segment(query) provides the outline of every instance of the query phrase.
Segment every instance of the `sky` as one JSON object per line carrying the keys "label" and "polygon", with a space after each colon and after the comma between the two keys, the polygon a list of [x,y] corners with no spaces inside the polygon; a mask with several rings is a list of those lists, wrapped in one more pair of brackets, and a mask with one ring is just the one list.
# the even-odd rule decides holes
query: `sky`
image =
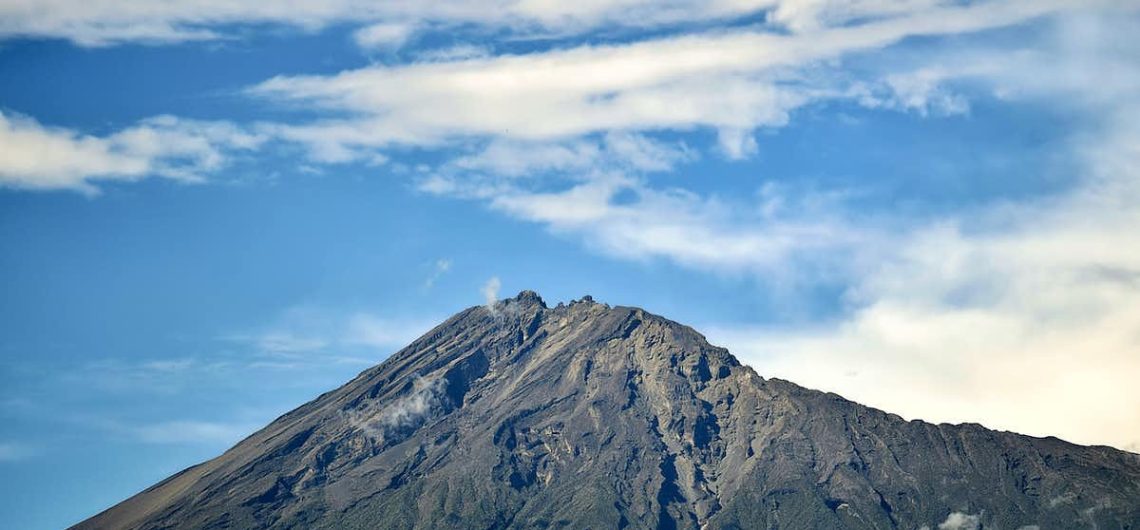
{"label": "sky", "polygon": [[604,303],[639,306],[694,327],[766,376],[788,379],[914,419],[960,423],[1140,451],[1140,83],[1140,4],[1114,0],[815,0],[409,1],[0,0],[0,519],[10,528],[51,529],[75,523],[194,463],[210,458],[279,415],[345,382],[460,309],[533,288],[551,304],[590,295]]}

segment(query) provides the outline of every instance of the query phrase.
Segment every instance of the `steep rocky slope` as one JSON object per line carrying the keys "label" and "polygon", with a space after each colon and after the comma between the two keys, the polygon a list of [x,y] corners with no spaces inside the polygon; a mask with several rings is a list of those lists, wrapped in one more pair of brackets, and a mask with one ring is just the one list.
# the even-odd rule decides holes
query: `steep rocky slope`
{"label": "steep rocky slope", "polygon": [[219,457],[183,471],[74,528],[666,528],[860,529],[975,528],[1140,529],[1140,456],[1106,447],[1088,447],[988,430],[978,425],[937,425],[913,421],[780,380],[763,378],[691,329],[636,308],[607,306],[588,299],[549,309],[535,293],[523,292],[516,298],[463,311],[353,381],[281,417]]}

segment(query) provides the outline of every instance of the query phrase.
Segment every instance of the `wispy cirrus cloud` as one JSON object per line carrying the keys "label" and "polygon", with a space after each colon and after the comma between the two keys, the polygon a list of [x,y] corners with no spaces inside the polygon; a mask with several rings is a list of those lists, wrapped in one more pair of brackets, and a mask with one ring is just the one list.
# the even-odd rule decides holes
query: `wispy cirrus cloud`
{"label": "wispy cirrus cloud", "polygon": [[388,318],[364,311],[346,312],[322,308],[297,306],[286,310],[276,322],[249,332],[225,335],[222,339],[250,347],[261,366],[300,367],[315,363],[337,362],[370,365],[380,361],[382,357],[408,344],[432,327],[438,320],[429,318]]}
{"label": "wispy cirrus cloud", "polygon": [[[813,200],[758,194],[743,200],[704,196],[678,188],[657,188],[643,179],[616,175],[596,178],[561,190],[548,192],[517,190],[501,193],[490,199],[489,206],[510,216],[544,225],[556,233],[578,237],[588,246],[605,254],[632,260],[667,259],[685,267],[732,274],[782,274],[797,263],[796,258],[809,255],[819,260],[843,260],[847,250],[861,244],[873,246],[875,234],[860,228],[846,226],[835,214],[812,205]],[[797,210],[773,205],[780,201],[806,208]]]}
{"label": "wispy cirrus cloud", "polygon": [[456,157],[436,173],[469,180],[476,176],[515,178],[553,173],[571,177],[587,175],[596,168],[615,170],[626,169],[639,172],[655,172],[668,171],[683,163],[691,161],[699,155],[683,143],[664,143],[640,134],[611,132],[599,138],[578,138],[562,141],[533,141],[502,139],[493,139],[473,152]]}
{"label": "wispy cirrus cloud", "polygon": [[[25,429],[38,435],[39,442],[35,444],[13,441],[0,441],[0,463],[19,462],[57,451],[62,443],[70,443],[59,437],[59,428],[45,428],[45,425],[66,425],[81,432],[84,439],[90,439],[93,435],[103,439],[130,443],[229,446],[264,425],[270,419],[279,414],[279,410],[244,407],[237,405],[222,410],[214,409],[199,412],[199,419],[178,419],[146,420],[146,407],[135,408],[124,406],[112,413],[91,405],[92,396],[97,396],[96,401],[106,398],[104,386],[94,384],[83,387],[86,394],[82,400],[70,401],[59,396],[67,392],[56,391],[57,395],[45,396],[30,402],[18,410],[8,411],[9,421],[14,418],[25,424],[36,423],[37,429]],[[194,379],[196,389],[212,383],[202,377],[206,374],[188,369],[177,375]],[[92,380],[103,376],[96,367],[86,371]],[[147,369],[138,365],[137,370],[142,371]],[[168,372],[167,378],[176,376]],[[119,369],[126,369],[123,362]],[[135,383],[143,382],[140,377]]]}
{"label": "wispy cirrus cloud", "polygon": [[[94,193],[99,181],[132,181],[154,176],[199,182],[225,166],[238,153],[281,142],[303,144],[316,164],[388,161],[385,150],[398,144],[440,149],[471,139],[493,142],[481,161],[494,163],[499,171],[510,172],[505,159],[491,160],[496,142],[530,143],[532,149],[549,151],[551,141],[568,156],[590,158],[589,145],[577,142],[584,134],[620,135],[627,140],[644,138],[644,133],[708,128],[718,131],[720,154],[735,160],[757,153],[754,129],[787,125],[790,113],[814,102],[840,99],[925,110],[932,105],[953,112],[961,109],[961,99],[947,96],[930,104],[933,79],[897,75],[886,80],[896,96],[888,99],[870,94],[863,83],[852,84],[839,76],[807,73],[841,57],[891,45],[908,36],[965,33],[1013,24],[1074,8],[1065,2],[996,1],[964,6],[919,1],[899,10],[868,1],[853,8],[817,2],[725,5],[724,11],[770,9],[774,19],[820,18],[820,24],[792,24],[803,31],[778,34],[761,27],[670,36],[621,44],[552,49],[521,55],[464,54],[397,65],[375,65],[330,76],[277,76],[251,88],[249,94],[270,100],[318,107],[350,117],[242,125],[224,122],[204,122],[161,116],[103,136],[40,124],[31,118],[0,116],[0,142],[19,154],[0,163],[0,185],[30,189],[73,189]],[[177,20],[196,28],[233,19],[322,24],[339,18],[341,13],[373,13],[350,2],[296,10],[296,20],[277,7],[213,9],[199,20],[196,1],[174,2],[160,6],[84,4],[70,11],[68,1],[56,1],[33,8],[17,2],[6,19],[62,16],[92,21],[93,27],[112,28],[115,24],[100,17],[130,17],[135,8],[160,25]],[[410,26],[398,21],[369,26],[358,33],[364,44],[403,40]],[[594,16],[584,11],[537,18],[551,21]],[[515,8],[558,11],[559,7],[519,5]],[[617,6],[617,11],[640,10],[636,2]],[[466,7],[439,12],[493,11]],[[678,4],[681,13],[694,7]]]}
{"label": "wispy cirrus cloud", "polygon": [[[709,3],[675,0],[664,5],[640,0],[606,3],[571,4],[514,0],[494,0],[487,2],[448,0],[436,2],[337,0],[327,1],[301,0],[284,3],[220,3],[208,0],[177,0],[159,3],[143,1],[114,2],[110,1],[80,2],[73,0],[13,0],[0,5],[0,36],[52,37],[69,39],[80,45],[103,46],[126,42],[166,43],[227,38],[232,26],[261,24],[290,26],[304,30],[316,30],[332,24],[470,24],[499,28],[513,28],[521,32],[558,33],[587,30],[601,25],[652,26],[673,22],[739,16],[765,7],[772,2],[721,0]],[[367,45],[378,39],[368,33],[392,33],[374,26],[363,37]]]}
{"label": "wispy cirrus cloud", "polygon": [[[307,398],[365,367],[376,364],[429,328],[437,319],[412,320],[383,318],[366,312],[343,313],[296,307],[268,326],[249,333],[228,335],[198,346],[199,352],[174,358],[164,356],[103,358],[77,364],[38,367],[25,372],[33,381],[24,391],[34,394],[5,399],[4,414],[35,425],[63,424],[90,435],[125,443],[194,445],[226,448],[267,423],[295,399]],[[28,445],[4,442],[0,444],[0,462],[21,460],[35,454]],[[258,405],[258,393],[248,393],[251,376],[279,392],[265,405]],[[181,403],[180,413],[155,419],[155,407],[164,402]],[[239,400],[218,408],[215,393]],[[302,370],[306,377],[295,377]]]}
{"label": "wispy cirrus cloud", "polygon": [[222,446],[228,446],[234,444],[264,425],[256,422],[238,423],[229,423],[212,421],[174,420],[133,426],[126,429],[129,436],[145,443],[164,444],[208,444]]}
{"label": "wispy cirrus cloud", "polygon": [[[405,346],[438,322],[437,318],[386,318],[366,312],[343,313],[309,308],[292,308],[271,324],[243,333],[226,334],[200,346],[197,352],[178,356],[108,357],[90,360],[78,366],[62,366],[49,371],[35,370],[27,376],[42,380],[45,388],[62,385],[70,388],[80,386],[107,396],[142,394],[157,396],[187,395],[211,386],[230,388],[243,385],[247,378],[256,375],[305,371],[327,375],[341,373],[377,364],[390,354]],[[21,409],[20,401],[13,404],[13,410]]]}
{"label": "wispy cirrus cloud", "polygon": [[[457,157],[418,182],[421,190],[429,193],[484,201],[491,208],[524,220],[540,223],[561,234],[580,235],[586,243],[608,254],[632,258],[663,257],[693,268],[725,271],[774,270],[764,264],[802,266],[805,253],[817,262],[831,256],[853,271],[865,259],[875,263],[901,239],[926,230],[909,219],[867,218],[844,204],[844,190],[805,193],[778,186],[758,188],[756,196],[728,198],[697,194],[680,187],[660,188],[647,176],[655,171],[680,171],[696,152],[683,145],[667,145],[646,134],[610,132],[599,139],[568,129],[571,139],[525,139],[497,138],[478,151]],[[996,98],[1066,106],[1085,115],[1082,136],[1117,126],[1102,121],[1131,107],[1129,96],[1139,85],[1135,79],[1137,57],[1113,52],[1128,47],[1104,43],[1101,49],[1088,49],[1101,36],[1118,32],[1088,29],[1088,15],[1068,17],[1037,50],[1018,48],[935,49],[918,62],[887,70],[879,79],[860,79],[845,89],[828,92],[851,98],[853,104],[933,115],[965,113],[970,105],[966,95],[951,88],[953,82],[967,82]],[[1057,7],[1043,4],[1034,9],[1000,11],[1008,17],[979,21],[963,16],[979,27],[1016,20],[1011,13],[1026,14]],[[642,147],[635,156],[610,147],[616,134]],[[1088,183],[1102,180],[1103,170],[1089,168],[1092,159],[1085,159],[1086,174],[1073,179]],[[930,27],[962,29],[959,23],[943,20]],[[1081,157],[1088,146],[1070,143],[1074,156]],[[600,56],[621,55],[628,50],[603,49]],[[1099,79],[1093,72],[1113,71],[1111,79]],[[779,47],[764,52],[780,56]],[[1117,176],[1115,182],[1128,181],[1126,176]],[[712,108],[720,100],[709,96]],[[712,61],[694,61],[703,67]],[[581,115],[570,112],[570,121]]]}
{"label": "wispy cirrus cloud", "polygon": [[137,418],[124,418],[122,414],[108,414],[104,412],[70,410],[65,413],[56,412],[57,419],[91,431],[116,442],[135,444],[180,445],[198,445],[222,448],[229,447],[263,426],[281,411],[233,407],[223,411],[203,411],[198,418],[192,419],[183,418],[158,420]]}
{"label": "wispy cirrus cloud", "polygon": [[674,24],[729,19],[766,13],[769,23],[794,31],[811,31],[827,25],[838,25],[851,21],[894,17],[954,2],[929,0],[836,2],[815,0],[719,0],[700,2],[691,0],[594,2],[574,3],[526,0],[491,0],[483,2],[448,0],[434,2],[339,0],[326,1],[300,0],[284,3],[221,3],[208,0],[176,0],[159,3],[140,1],[13,0],[0,5],[0,37],[46,37],[67,39],[84,46],[104,46],[127,42],[165,43],[233,38],[233,25],[283,25],[311,31],[334,24],[370,25],[361,37],[366,45],[398,41],[406,32],[391,30],[396,26],[427,25],[473,25],[493,29],[508,29],[519,34],[560,35],[590,31],[605,27],[652,28]]}
{"label": "wispy cirrus cloud", "polygon": [[425,289],[431,289],[439,279],[450,271],[452,267],[452,262],[450,259],[440,258],[433,263],[431,272],[425,280],[423,285]]}
{"label": "wispy cirrus cloud", "polygon": [[731,158],[745,157],[756,149],[750,132],[759,127],[780,127],[789,121],[789,113],[809,103],[858,96],[836,76],[806,76],[800,69],[819,66],[842,55],[879,49],[911,36],[958,34],[1011,25],[1075,8],[1067,2],[1025,2],[1013,1],[905,10],[902,14],[861,24],[827,27],[803,33],[779,34],[754,28],[666,37],[621,44],[558,49],[520,55],[505,55],[441,62],[370,66],[327,76],[279,76],[252,87],[250,94],[279,101],[311,105],[352,116],[279,126],[274,132],[283,138],[311,145],[316,153],[363,153],[395,145],[439,145],[461,138],[495,137],[522,140],[562,139],[600,132],[686,130],[704,126],[719,131],[722,151]]}
{"label": "wispy cirrus cloud", "polygon": [[416,30],[416,25],[408,23],[390,23],[380,22],[360,28],[353,33],[353,38],[357,45],[365,49],[389,50],[398,48],[410,39]]}

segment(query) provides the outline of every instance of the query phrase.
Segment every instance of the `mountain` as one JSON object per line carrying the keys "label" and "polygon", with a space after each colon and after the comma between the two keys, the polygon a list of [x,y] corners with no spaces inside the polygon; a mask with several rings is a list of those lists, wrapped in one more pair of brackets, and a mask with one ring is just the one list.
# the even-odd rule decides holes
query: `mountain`
{"label": "mountain", "polygon": [[635,308],[603,305],[588,298],[549,309],[534,292],[525,291],[514,298],[460,312],[396,354],[342,386],[286,414],[215,459],[184,470],[73,528],[188,529],[303,528],[310,529],[502,528],[981,529],[1140,529],[1140,454],[988,430],[976,424],[952,425],[913,421],[785,381],[764,378],[690,328]]}

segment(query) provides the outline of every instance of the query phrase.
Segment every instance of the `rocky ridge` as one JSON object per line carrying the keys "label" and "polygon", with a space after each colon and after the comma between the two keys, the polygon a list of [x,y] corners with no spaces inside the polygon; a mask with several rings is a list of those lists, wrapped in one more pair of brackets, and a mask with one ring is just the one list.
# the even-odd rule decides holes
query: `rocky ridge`
{"label": "rocky ridge", "polygon": [[1106,447],[1089,447],[989,430],[975,424],[941,425],[913,421],[785,381],[764,378],[690,328],[634,307],[612,307],[586,299],[550,308],[534,292],[524,291],[514,298],[464,310],[356,379],[286,414],[215,459],[185,470],[73,528],[585,528],[944,529],[1140,529],[1140,456]]}

